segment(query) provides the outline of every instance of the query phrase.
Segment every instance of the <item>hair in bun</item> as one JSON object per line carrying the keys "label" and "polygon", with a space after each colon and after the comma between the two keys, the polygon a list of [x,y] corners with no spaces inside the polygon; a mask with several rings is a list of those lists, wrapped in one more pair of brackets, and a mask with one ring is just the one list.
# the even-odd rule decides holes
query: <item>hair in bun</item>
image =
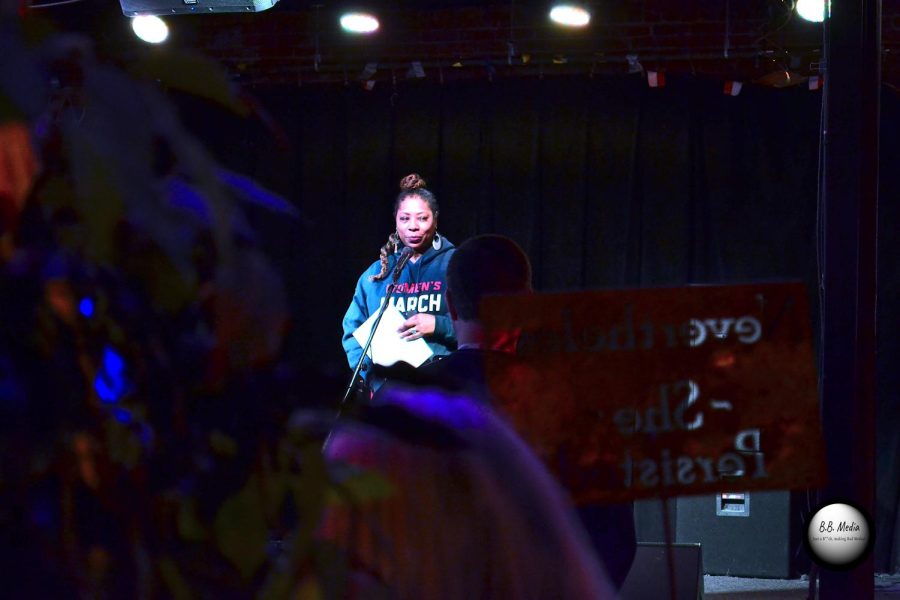
{"label": "hair in bun", "polygon": [[404,177],[400,182],[400,189],[403,191],[415,190],[425,188],[426,182],[418,173],[413,173]]}

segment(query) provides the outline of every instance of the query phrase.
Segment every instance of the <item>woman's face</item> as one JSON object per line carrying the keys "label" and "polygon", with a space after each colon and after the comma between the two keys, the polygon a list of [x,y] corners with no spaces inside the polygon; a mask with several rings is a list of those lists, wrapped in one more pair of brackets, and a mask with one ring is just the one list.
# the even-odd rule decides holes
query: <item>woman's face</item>
{"label": "woman's face", "polygon": [[412,196],[405,198],[400,204],[395,219],[396,229],[403,244],[411,248],[416,254],[423,254],[431,245],[437,229],[437,221],[427,202],[418,196]]}

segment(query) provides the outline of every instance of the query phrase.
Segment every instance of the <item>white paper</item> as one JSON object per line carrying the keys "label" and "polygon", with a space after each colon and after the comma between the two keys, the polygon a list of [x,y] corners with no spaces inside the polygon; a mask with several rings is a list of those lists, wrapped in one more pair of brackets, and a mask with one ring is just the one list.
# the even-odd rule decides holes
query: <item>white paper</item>
{"label": "white paper", "polygon": [[[423,338],[410,341],[402,339],[398,330],[406,319],[394,306],[388,305],[377,328],[369,350],[369,357],[376,365],[389,366],[399,361],[404,361],[415,367],[419,366],[432,356],[433,352]],[[365,345],[377,314],[375,313],[354,331],[353,335],[361,347]]]}

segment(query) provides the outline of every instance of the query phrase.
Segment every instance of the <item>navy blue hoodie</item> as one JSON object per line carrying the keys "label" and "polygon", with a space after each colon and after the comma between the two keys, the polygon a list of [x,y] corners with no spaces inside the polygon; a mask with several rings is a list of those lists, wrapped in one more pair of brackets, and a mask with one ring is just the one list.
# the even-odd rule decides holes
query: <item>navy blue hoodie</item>
{"label": "navy blue hoodie", "polygon": [[[446,355],[456,349],[456,339],[449,316],[445,297],[447,264],[455,248],[449,240],[441,236],[440,249],[430,248],[415,262],[408,262],[398,281],[398,288],[390,301],[407,318],[417,313],[435,314],[435,330],[432,335],[424,338],[435,355]],[[352,301],[343,319],[343,345],[350,367],[354,369],[362,353],[361,346],[352,335],[355,330],[379,309],[391,279],[391,273],[400,255],[399,251],[388,257],[389,272],[385,279],[371,282],[370,277],[381,271],[380,261],[375,261],[359,278]],[[368,359],[362,368],[367,369],[369,363]]]}

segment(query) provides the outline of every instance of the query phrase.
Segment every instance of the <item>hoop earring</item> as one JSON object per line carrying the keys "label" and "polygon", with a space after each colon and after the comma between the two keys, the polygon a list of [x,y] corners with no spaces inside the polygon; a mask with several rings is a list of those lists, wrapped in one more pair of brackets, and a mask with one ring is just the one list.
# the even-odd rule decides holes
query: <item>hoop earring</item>
{"label": "hoop earring", "polygon": [[432,241],[432,245],[435,251],[436,250],[440,250],[442,246],[443,242],[443,241],[439,233],[436,232],[434,237]]}

